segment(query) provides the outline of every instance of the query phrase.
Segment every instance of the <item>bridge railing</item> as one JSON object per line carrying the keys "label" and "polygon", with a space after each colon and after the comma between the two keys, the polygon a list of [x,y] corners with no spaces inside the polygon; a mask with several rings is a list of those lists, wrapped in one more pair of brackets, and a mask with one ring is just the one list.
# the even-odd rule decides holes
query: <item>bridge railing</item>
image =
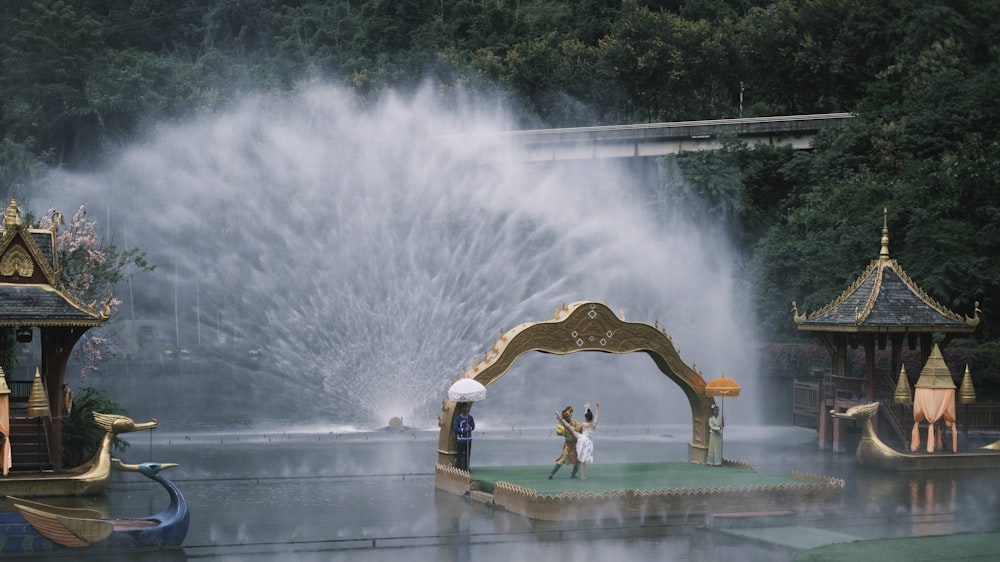
{"label": "bridge railing", "polygon": [[[463,145],[483,143],[483,161],[516,160],[535,161],[657,156],[723,148],[722,137],[735,137],[749,144],[789,145],[796,149],[809,149],[813,138],[819,130],[839,126],[853,117],[848,113],[830,113],[743,118],[579,127],[567,128],[451,134],[440,137],[446,142],[455,142]],[[497,150],[497,143],[506,143],[505,149]]]}

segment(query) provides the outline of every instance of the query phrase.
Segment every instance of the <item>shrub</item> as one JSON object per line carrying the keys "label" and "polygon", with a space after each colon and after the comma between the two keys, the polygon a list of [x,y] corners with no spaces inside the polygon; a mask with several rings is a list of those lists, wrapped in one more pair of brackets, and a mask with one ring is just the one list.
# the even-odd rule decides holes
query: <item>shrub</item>
{"label": "shrub", "polygon": [[[105,432],[93,419],[92,412],[126,415],[128,413],[116,403],[107,398],[104,391],[89,387],[82,387],[73,398],[73,406],[71,412],[62,416],[62,462],[65,467],[79,466],[89,459],[98,451]],[[125,451],[128,447],[128,443],[116,436],[113,448]]]}

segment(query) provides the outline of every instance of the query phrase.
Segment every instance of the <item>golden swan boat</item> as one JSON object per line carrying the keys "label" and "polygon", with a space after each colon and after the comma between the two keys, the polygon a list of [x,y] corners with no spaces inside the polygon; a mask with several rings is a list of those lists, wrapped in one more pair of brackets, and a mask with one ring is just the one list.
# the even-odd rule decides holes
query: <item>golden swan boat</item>
{"label": "golden swan boat", "polygon": [[11,471],[7,476],[0,476],[0,496],[34,497],[55,496],[82,496],[99,494],[107,487],[112,469],[111,455],[115,437],[120,434],[155,428],[158,424],[156,419],[143,423],[137,423],[125,416],[93,412],[94,421],[105,430],[98,450],[90,460],[75,468],[62,470],[24,471]]}
{"label": "golden swan boat", "polygon": [[1000,468],[1000,441],[972,451],[953,452],[949,451],[939,451],[934,453],[898,451],[885,444],[878,436],[870,420],[878,411],[880,403],[874,402],[853,407],[843,412],[830,411],[831,415],[841,418],[860,421],[862,425],[862,435],[856,454],[860,465],[883,469],[903,471]]}

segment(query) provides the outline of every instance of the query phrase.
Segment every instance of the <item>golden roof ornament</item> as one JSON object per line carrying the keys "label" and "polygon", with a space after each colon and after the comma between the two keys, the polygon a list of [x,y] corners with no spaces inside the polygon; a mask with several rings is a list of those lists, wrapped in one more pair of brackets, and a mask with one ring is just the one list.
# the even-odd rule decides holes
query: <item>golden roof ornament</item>
{"label": "golden roof ornament", "polygon": [[[962,316],[946,308],[931,297],[910,278],[896,261],[890,257],[887,208],[883,208],[881,247],[878,258],[871,261],[866,271],[849,286],[836,298],[818,310],[808,314],[800,312],[794,300],[792,306],[793,320],[801,330],[876,332],[885,329],[881,326],[872,323],[872,314],[878,311],[883,324],[888,317],[896,328],[912,327],[921,332],[970,333],[978,326],[980,309],[976,306],[974,317]],[[904,314],[888,303],[906,301],[908,313]],[[896,293],[893,298],[879,299],[882,294]]]}
{"label": "golden roof ornament", "polygon": [[29,396],[27,411],[28,417],[50,417],[51,415],[47,394],[38,369],[36,366],[36,372]]}
{"label": "golden roof ornament", "polygon": [[19,208],[15,198],[12,197],[9,205],[4,214],[4,225],[5,229],[10,229],[8,228],[19,226],[21,223]]}
{"label": "golden roof ornament", "polygon": [[944,389],[954,389],[956,388],[950,372],[945,362],[937,344],[934,344],[932,351],[915,385],[916,388]]}
{"label": "golden roof ornament", "polygon": [[898,404],[908,404],[912,403],[912,394],[904,366],[901,367],[899,376],[894,393],[894,402]]}
{"label": "golden roof ornament", "polygon": [[962,404],[970,404],[976,402],[976,396],[971,377],[970,371],[968,365],[966,365],[965,371],[958,395],[958,402]]}
{"label": "golden roof ornament", "polygon": [[53,210],[51,216],[51,222],[49,230],[54,233],[58,232],[59,226],[64,221],[63,216],[61,212],[57,210]]}
{"label": "golden roof ornament", "polygon": [[880,252],[879,259],[884,261],[889,259],[889,252],[888,248],[889,240],[887,222],[887,208],[884,208],[884,218],[882,235],[881,240],[881,248]]}

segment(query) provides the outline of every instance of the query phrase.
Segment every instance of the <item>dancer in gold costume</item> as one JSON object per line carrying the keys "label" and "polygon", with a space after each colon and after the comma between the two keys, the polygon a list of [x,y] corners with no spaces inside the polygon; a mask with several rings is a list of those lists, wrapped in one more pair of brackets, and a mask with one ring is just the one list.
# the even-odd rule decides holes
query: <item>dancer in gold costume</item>
{"label": "dancer in gold costume", "polygon": [[570,477],[575,479],[580,466],[578,459],[576,448],[577,438],[573,431],[568,430],[563,423],[569,424],[578,432],[582,430],[582,426],[580,422],[572,418],[574,409],[568,405],[562,412],[562,420],[557,424],[556,433],[564,437],[564,442],[562,452],[560,456],[556,461],[555,465],[547,478],[552,479],[556,472],[565,464],[573,464],[574,467]]}

